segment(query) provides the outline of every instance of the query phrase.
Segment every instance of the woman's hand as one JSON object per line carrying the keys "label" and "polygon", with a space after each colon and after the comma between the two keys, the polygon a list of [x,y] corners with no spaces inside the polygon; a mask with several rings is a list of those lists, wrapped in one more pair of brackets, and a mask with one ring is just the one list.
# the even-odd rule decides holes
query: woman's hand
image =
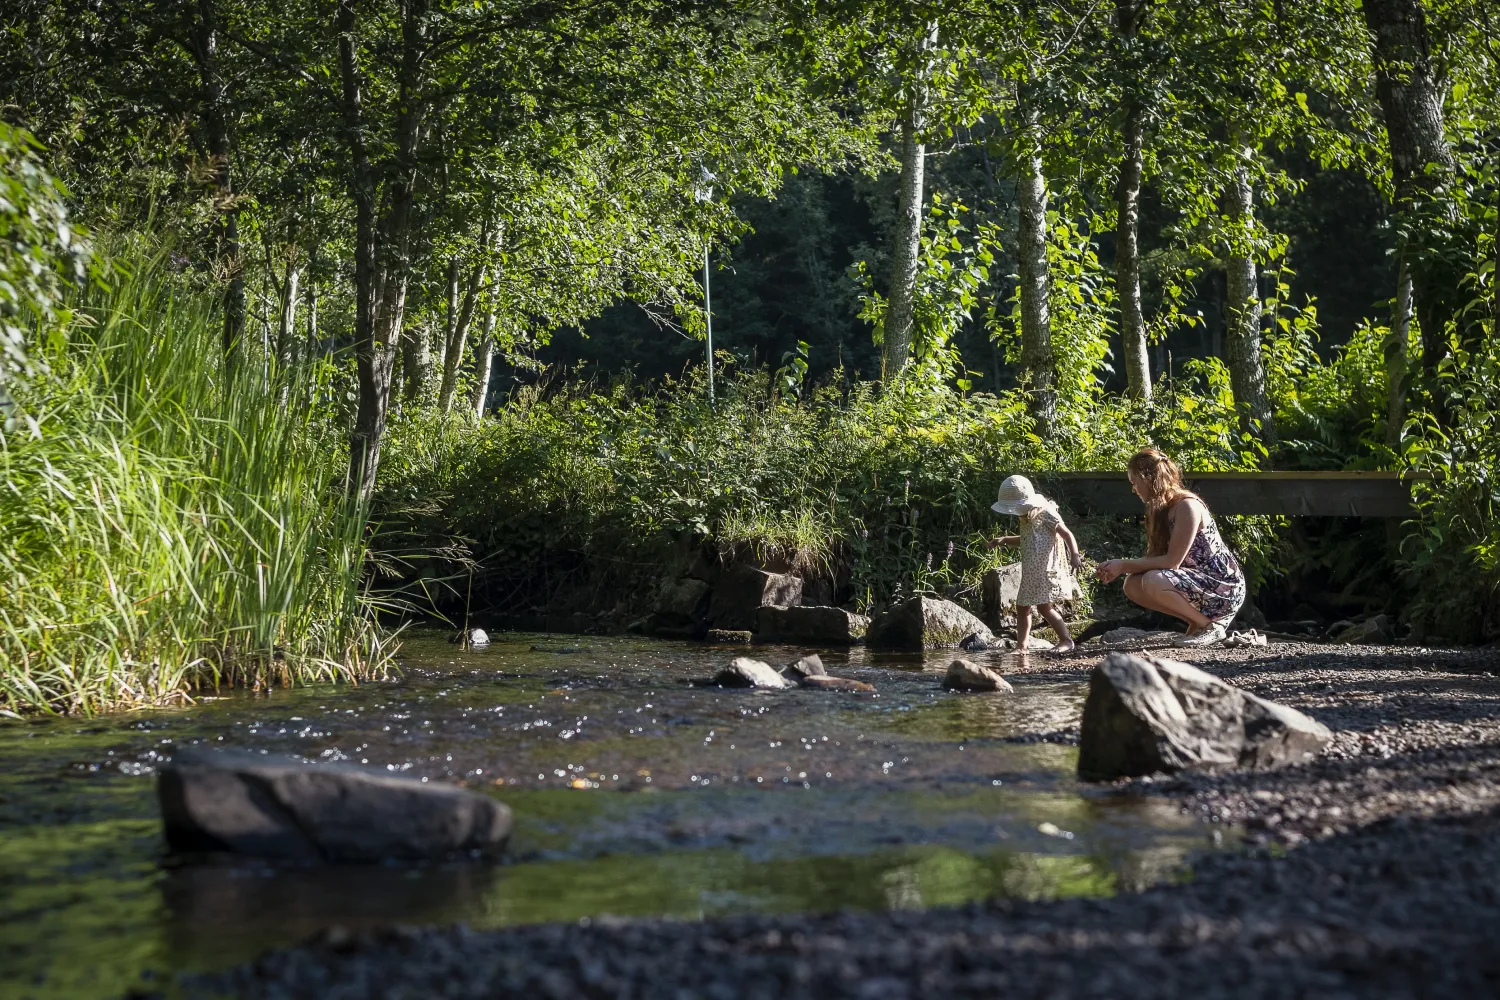
{"label": "woman's hand", "polygon": [[1112,559],[1099,563],[1096,567],[1096,575],[1100,582],[1109,584],[1124,574],[1124,560],[1118,559]]}

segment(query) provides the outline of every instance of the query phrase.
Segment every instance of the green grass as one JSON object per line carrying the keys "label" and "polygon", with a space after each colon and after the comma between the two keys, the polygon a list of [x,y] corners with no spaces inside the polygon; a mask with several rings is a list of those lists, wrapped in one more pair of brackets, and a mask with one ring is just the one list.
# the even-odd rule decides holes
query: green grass
{"label": "green grass", "polygon": [[15,388],[18,416],[0,436],[0,707],[8,711],[91,712],[178,699],[196,689],[224,684],[259,685],[356,678],[384,670],[389,660],[361,586],[365,556],[366,513],[344,500],[341,420],[324,401],[332,374],[322,362],[268,372],[258,357],[227,383],[220,348],[220,322],[210,298],[171,274],[165,252],[135,244],[122,251],[107,287],[92,290],[77,304],[86,321],[48,360],[50,371]]}

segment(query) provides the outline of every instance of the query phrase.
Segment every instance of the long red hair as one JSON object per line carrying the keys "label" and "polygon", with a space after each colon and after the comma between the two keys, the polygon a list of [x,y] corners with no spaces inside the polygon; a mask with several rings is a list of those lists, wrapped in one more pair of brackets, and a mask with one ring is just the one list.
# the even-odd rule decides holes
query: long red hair
{"label": "long red hair", "polygon": [[1147,548],[1149,556],[1165,555],[1168,548],[1171,531],[1168,513],[1172,506],[1184,499],[1201,499],[1183,485],[1182,471],[1179,465],[1163,452],[1154,448],[1143,448],[1130,459],[1127,468],[1133,479],[1140,484],[1145,493]]}

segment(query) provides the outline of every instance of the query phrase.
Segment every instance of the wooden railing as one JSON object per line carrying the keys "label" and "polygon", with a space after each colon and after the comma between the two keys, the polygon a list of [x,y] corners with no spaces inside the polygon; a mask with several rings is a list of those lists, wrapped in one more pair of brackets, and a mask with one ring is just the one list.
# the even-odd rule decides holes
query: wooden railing
{"label": "wooden railing", "polygon": [[[1424,477],[1394,472],[1215,472],[1184,474],[1187,487],[1200,495],[1215,514],[1274,514],[1296,516],[1406,517],[1412,513],[1411,482]],[[1064,502],[1080,514],[1140,514],[1143,506],[1133,493],[1124,471],[1028,473],[1042,493]]]}

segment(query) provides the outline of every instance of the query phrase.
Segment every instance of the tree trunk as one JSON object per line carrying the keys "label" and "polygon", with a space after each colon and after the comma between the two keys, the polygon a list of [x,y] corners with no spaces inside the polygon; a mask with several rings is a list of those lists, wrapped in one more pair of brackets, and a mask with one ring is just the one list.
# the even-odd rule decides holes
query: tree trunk
{"label": "tree trunk", "polygon": [[408,407],[421,404],[431,380],[433,365],[431,346],[433,338],[424,324],[404,329],[401,336],[402,378],[404,385],[403,400]]}
{"label": "tree trunk", "polygon": [[1224,261],[1226,294],[1226,352],[1233,393],[1243,426],[1267,443],[1276,440],[1273,416],[1267,395],[1265,374],[1261,351],[1261,311],[1256,264],[1246,242],[1254,217],[1253,191],[1247,167],[1239,167],[1225,192],[1228,213],[1235,228],[1234,239]]}
{"label": "tree trunk", "polygon": [[[467,337],[478,298],[486,282],[490,270],[491,238],[492,226],[488,218],[481,230],[478,245],[480,252],[465,281],[462,296],[462,303],[457,308],[455,317],[448,326],[438,401],[439,412],[446,413],[451,409],[459,371],[465,352]],[[457,280],[451,286],[449,305],[452,311],[457,301]]]}
{"label": "tree trunk", "polygon": [[476,418],[482,418],[485,412],[490,381],[492,376],[494,348],[494,331],[496,323],[495,307],[492,303],[486,310],[482,331],[475,348],[476,358],[476,379],[473,389],[472,404]]}
{"label": "tree trunk", "polygon": [[1023,110],[1025,123],[1017,158],[1018,175],[1016,189],[1019,218],[1017,253],[1021,315],[1021,339],[1020,366],[1029,383],[1031,411],[1037,425],[1037,433],[1044,438],[1051,436],[1056,414],[1055,361],[1051,341],[1050,314],[1050,272],[1048,258],[1047,205],[1048,191],[1041,153],[1038,116],[1034,110]]}
{"label": "tree trunk", "polygon": [[290,365],[296,361],[298,354],[298,341],[296,335],[296,315],[299,298],[299,290],[302,268],[293,257],[288,260],[281,290],[276,354],[281,365]]}
{"label": "tree trunk", "polygon": [[1116,290],[1120,308],[1120,327],[1127,379],[1127,396],[1149,400],[1152,392],[1146,326],[1141,298],[1139,239],[1139,199],[1142,185],[1144,129],[1139,110],[1133,107],[1127,110],[1124,134],[1125,148],[1116,188],[1117,225],[1116,238]]}
{"label": "tree trunk", "polygon": [[920,137],[925,121],[930,69],[928,51],[938,43],[938,24],[934,21],[929,24],[917,44],[914,74],[901,125],[901,173],[896,224],[882,345],[882,377],[888,379],[897,377],[911,359],[915,329],[915,298],[917,277],[920,266],[920,244],[924,202],[925,146]]}
{"label": "tree trunk", "polygon": [[884,326],[882,357],[883,378],[895,378],[910,361],[914,326],[914,301],[919,264],[922,214],[924,196],[925,146],[916,136],[919,125],[917,108],[909,108],[902,124],[901,156],[902,166],[887,311]]}
{"label": "tree trunk", "polygon": [[306,294],[307,302],[307,349],[310,356],[319,351],[321,341],[319,329],[319,317],[318,313],[319,299],[316,281],[308,280]]}
{"label": "tree trunk", "polygon": [[1432,63],[1430,41],[1421,0],[1362,0],[1363,14],[1374,39],[1377,94],[1384,114],[1393,171],[1399,225],[1398,250],[1410,273],[1414,305],[1422,336],[1422,367],[1430,383],[1440,362],[1447,354],[1448,323],[1457,317],[1463,267],[1443,252],[1447,232],[1457,217],[1451,198],[1438,190],[1452,183],[1457,166],[1445,133],[1443,110],[1444,93]]}
{"label": "tree trunk", "polygon": [[231,111],[229,107],[229,87],[220,65],[218,20],[215,0],[198,0],[196,51],[201,83],[205,139],[211,161],[211,174],[218,217],[217,234],[217,259],[225,284],[222,302],[224,313],[222,348],[228,373],[235,369],[244,334],[246,313],[244,271],[238,222],[239,216],[231,168]]}
{"label": "tree trunk", "polygon": [[1408,348],[1412,302],[1412,282],[1409,270],[1404,260],[1398,266],[1398,285],[1389,332],[1383,344],[1384,368],[1387,385],[1387,417],[1385,438],[1387,445],[1394,447],[1399,443],[1405,420],[1407,383],[1409,370]]}
{"label": "tree trunk", "polygon": [[356,0],[338,0],[337,27],[345,138],[350,155],[350,195],[355,208],[355,296],[354,339],[358,379],[358,404],[350,444],[348,487],[350,495],[366,502],[373,495],[388,414],[395,357],[403,320],[408,281],[411,211],[424,106],[419,93],[427,24],[425,0],[411,0],[402,11],[402,44],[394,157],[383,198],[379,189],[381,172],[372,164],[365,138],[367,125],[363,105],[363,77],[356,47]]}
{"label": "tree trunk", "polygon": [[[1126,96],[1122,129],[1123,152],[1115,193],[1117,215],[1115,281],[1120,310],[1120,328],[1127,379],[1127,396],[1149,401],[1152,391],[1146,327],[1141,297],[1139,241],[1139,202],[1143,179],[1144,114],[1137,82],[1131,81],[1132,92]],[[1145,9],[1144,0],[1118,0],[1116,7],[1117,32],[1128,42],[1135,38]]]}

